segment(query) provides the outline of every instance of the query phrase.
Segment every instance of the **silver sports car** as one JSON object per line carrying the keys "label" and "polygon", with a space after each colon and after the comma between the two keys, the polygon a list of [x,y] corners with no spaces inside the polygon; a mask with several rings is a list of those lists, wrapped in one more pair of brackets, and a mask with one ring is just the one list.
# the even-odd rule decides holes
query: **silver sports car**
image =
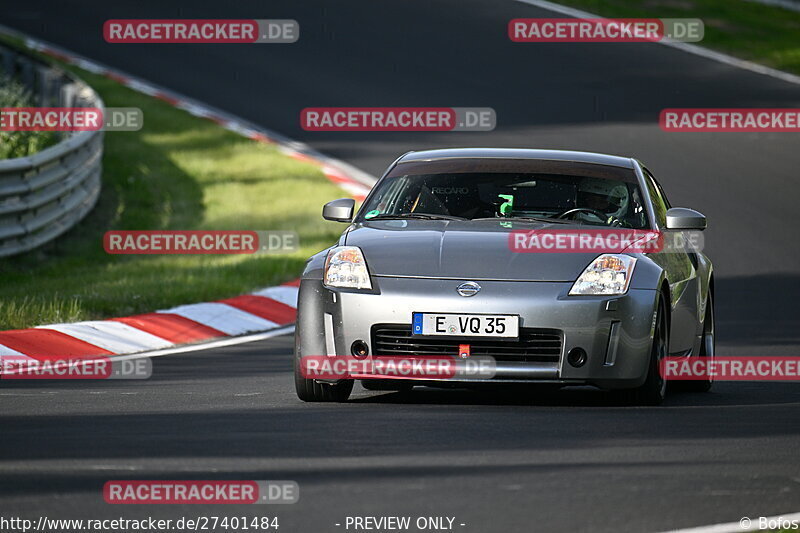
{"label": "silver sports car", "polygon": [[[706,217],[691,209],[673,208],[652,173],[636,159],[581,152],[519,149],[447,149],[407,153],[394,162],[373,188],[354,217],[354,200],[340,199],[324,205],[323,218],[349,224],[336,245],[309,258],[300,284],[295,345],[295,379],[297,395],[304,401],[346,401],[359,374],[309,374],[303,366],[305,359],[347,357],[375,362],[385,358],[449,358],[462,363],[476,357],[492,360],[491,375],[463,372],[436,378],[362,380],[366,389],[409,388],[415,384],[436,385],[442,382],[545,383],[556,385],[590,385],[618,392],[632,402],[659,405],[666,395],[666,380],[659,369],[665,357],[714,357],[714,285],[711,261],[695,246],[689,246],[686,235],[706,229]],[[711,378],[683,383],[697,390],[709,390]]]}

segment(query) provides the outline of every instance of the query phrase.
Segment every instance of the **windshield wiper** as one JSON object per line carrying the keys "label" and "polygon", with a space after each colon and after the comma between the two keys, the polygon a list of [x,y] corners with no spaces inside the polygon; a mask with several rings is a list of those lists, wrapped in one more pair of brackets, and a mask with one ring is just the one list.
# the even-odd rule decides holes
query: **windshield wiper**
{"label": "windshield wiper", "polygon": [[552,222],[564,224],[583,224],[583,221],[547,217],[525,216],[511,216],[509,217],[485,217],[472,219],[473,221],[486,220],[509,221],[519,220],[523,221],[544,222]]}
{"label": "windshield wiper", "polygon": [[384,220],[401,219],[411,219],[434,220],[448,220],[459,221],[468,220],[465,218],[456,216],[439,214],[413,213],[405,213],[401,214],[381,214],[368,218],[364,218],[364,221]]}

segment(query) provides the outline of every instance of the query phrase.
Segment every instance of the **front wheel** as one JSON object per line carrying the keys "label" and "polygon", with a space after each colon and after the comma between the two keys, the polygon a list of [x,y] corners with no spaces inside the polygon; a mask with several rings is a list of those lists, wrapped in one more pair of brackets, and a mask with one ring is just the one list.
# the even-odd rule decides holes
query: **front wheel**
{"label": "front wheel", "polygon": [[[705,316],[703,323],[703,335],[698,356],[707,358],[707,366],[713,359],[715,355],[715,321],[712,295],[709,293],[706,304]],[[695,392],[707,392],[712,388],[713,382],[713,377],[709,374],[705,379],[699,380],[688,380],[680,383],[685,390]]]}
{"label": "front wheel", "polygon": [[342,380],[337,383],[319,383],[312,379],[307,379],[303,377],[300,369],[300,358],[295,355],[294,378],[296,391],[298,398],[306,402],[346,402],[352,391],[354,384],[354,380]]}
{"label": "front wheel", "polygon": [[666,396],[666,381],[661,374],[661,363],[668,354],[668,347],[669,331],[665,298],[659,297],[656,313],[656,318],[647,376],[644,383],[640,387],[623,391],[628,402],[637,405],[648,405],[652,406],[659,405],[663,402]]}

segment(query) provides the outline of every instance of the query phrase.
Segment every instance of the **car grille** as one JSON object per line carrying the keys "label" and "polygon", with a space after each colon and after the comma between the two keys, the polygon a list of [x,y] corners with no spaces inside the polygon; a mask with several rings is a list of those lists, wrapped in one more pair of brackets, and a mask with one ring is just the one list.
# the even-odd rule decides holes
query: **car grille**
{"label": "car grille", "polygon": [[371,327],[372,351],[377,356],[423,356],[446,355],[457,356],[461,342],[470,345],[471,356],[491,356],[500,362],[559,362],[562,343],[560,330],[537,328],[520,328],[519,339],[478,338],[467,340],[456,340],[447,337],[437,338],[412,336],[411,324],[378,324]]}

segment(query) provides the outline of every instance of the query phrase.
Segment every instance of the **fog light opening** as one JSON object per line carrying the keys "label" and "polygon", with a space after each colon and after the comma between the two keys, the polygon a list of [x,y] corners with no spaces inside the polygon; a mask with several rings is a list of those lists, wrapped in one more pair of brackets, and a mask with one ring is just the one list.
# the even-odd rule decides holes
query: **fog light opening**
{"label": "fog light opening", "polygon": [[351,348],[351,354],[357,358],[366,358],[369,354],[369,347],[366,342],[361,340],[357,340],[352,343]]}
{"label": "fog light opening", "polygon": [[571,349],[567,356],[567,360],[571,366],[578,368],[582,366],[586,363],[587,359],[587,355],[586,351],[578,347]]}

